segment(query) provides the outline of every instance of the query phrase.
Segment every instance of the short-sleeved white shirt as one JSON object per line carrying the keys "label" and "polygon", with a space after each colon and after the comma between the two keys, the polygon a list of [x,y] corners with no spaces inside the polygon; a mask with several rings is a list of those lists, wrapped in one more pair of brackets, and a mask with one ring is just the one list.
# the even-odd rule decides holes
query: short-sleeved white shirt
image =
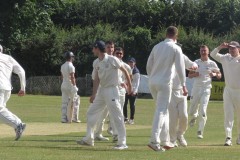
{"label": "short-sleeved white shirt", "polygon": [[105,53],[104,56],[103,60],[96,59],[98,60],[94,61],[94,66],[93,66],[95,71],[99,73],[98,74],[100,80],[100,84],[102,88],[110,87],[114,86],[118,86],[119,84],[119,74],[118,70],[122,65],[119,59],[113,56],[109,55]]}
{"label": "short-sleeved white shirt", "polygon": [[71,73],[75,73],[75,68],[72,63],[73,62],[66,61],[61,67],[61,71],[63,78],[63,83],[70,83],[71,85],[70,74]]}
{"label": "short-sleeved white shirt", "polygon": [[194,77],[194,82],[193,87],[201,87],[212,88],[212,87],[211,83],[212,79],[209,74],[209,73],[219,71],[219,69],[216,63],[213,61],[209,59],[207,61],[203,61],[200,59],[196,60],[195,62],[198,66],[198,70],[197,68],[196,72],[199,72],[199,76],[198,77]]}

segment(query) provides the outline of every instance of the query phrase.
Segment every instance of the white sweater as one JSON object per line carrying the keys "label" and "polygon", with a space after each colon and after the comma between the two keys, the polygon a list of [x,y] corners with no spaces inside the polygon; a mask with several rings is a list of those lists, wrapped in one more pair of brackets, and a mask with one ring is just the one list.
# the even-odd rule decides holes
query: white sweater
{"label": "white sweater", "polygon": [[232,57],[229,53],[223,55],[218,53],[219,51],[216,47],[210,54],[214,59],[222,64],[225,80],[225,86],[230,88],[233,89],[240,90],[240,56],[236,57]]}
{"label": "white sweater", "polygon": [[0,51],[0,89],[5,90],[12,90],[11,80],[11,76],[13,72],[14,73],[18,75],[20,79],[21,90],[25,91],[26,81],[25,76],[25,72],[24,70],[16,60],[10,56],[2,53]]}
{"label": "white sweater", "polygon": [[166,39],[153,47],[151,54],[150,55],[148,59],[146,69],[149,76],[149,83],[154,84],[161,84],[159,83],[167,84],[171,83],[174,75],[172,73],[172,68],[175,63],[175,65],[177,74],[178,74],[181,86],[185,86],[186,79],[185,72],[185,68],[182,50],[179,46],[175,44],[175,42],[171,39]]}

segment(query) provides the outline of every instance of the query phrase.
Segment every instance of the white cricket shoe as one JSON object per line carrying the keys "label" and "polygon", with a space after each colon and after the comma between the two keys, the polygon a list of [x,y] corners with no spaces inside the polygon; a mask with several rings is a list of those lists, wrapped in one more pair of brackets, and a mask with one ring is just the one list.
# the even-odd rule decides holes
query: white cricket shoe
{"label": "white cricket shoe", "polygon": [[123,144],[121,145],[117,145],[114,147],[112,148],[116,150],[121,150],[128,149],[128,146]]}
{"label": "white cricket shoe", "polygon": [[133,125],[134,124],[134,120],[132,119],[131,118],[128,122],[128,124]]}
{"label": "white cricket shoe", "polygon": [[196,118],[192,118],[189,123],[190,127],[193,127],[194,126],[196,122]]}
{"label": "white cricket shoe", "polygon": [[176,141],[172,142],[171,143],[175,146],[173,147],[178,147],[178,145]]}
{"label": "white cricket shoe", "polygon": [[227,137],[225,141],[224,147],[225,146],[232,146],[232,141],[230,137]]}
{"label": "white cricket shoe", "polygon": [[81,121],[79,120],[72,120],[72,122],[77,123],[81,123]]}
{"label": "white cricket shoe", "polygon": [[165,149],[160,146],[159,144],[155,144],[151,142],[151,143],[148,144],[148,147],[155,151],[164,152],[165,152]]}
{"label": "white cricket shoe", "polygon": [[26,124],[24,123],[20,123],[17,127],[16,129],[15,127],[16,138],[15,139],[16,141],[20,139],[22,135],[22,134],[24,131],[26,127]]}
{"label": "white cricket shoe", "polygon": [[76,140],[76,143],[80,145],[88,146],[92,146],[90,147],[94,146],[94,143],[89,143],[83,140],[83,139],[81,140]]}
{"label": "white cricket shoe", "polygon": [[197,134],[198,139],[203,139],[203,136],[201,131],[198,131]]}
{"label": "white cricket shoe", "polygon": [[179,142],[179,143],[182,147],[186,147],[187,145],[187,143],[183,135],[179,135],[177,138],[177,139]]}
{"label": "white cricket shoe", "polygon": [[109,141],[109,138],[105,137],[101,134],[99,136],[98,134],[95,138],[96,141]]}
{"label": "white cricket shoe", "polygon": [[118,135],[113,135],[113,142],[117,142],[118,140]]}

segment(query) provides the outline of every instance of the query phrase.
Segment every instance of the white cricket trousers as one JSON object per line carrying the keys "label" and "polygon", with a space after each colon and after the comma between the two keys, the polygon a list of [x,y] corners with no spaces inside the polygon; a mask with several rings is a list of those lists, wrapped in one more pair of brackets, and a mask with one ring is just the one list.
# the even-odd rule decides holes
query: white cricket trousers
{"label": "white cricket trousers", "polygon": [[[163,126],[168,117],[168,107],[170,102],[171,94],[171,85],[167,84],[156,84],[156,85],[149,83],[149,85],[150,91],[156,103],[156,108],[153,120],[152,127],[152,132],[150,141],[151,143],[160,144],[160,134]],[[166,124],[165,129],[168,130],[168,125],[167,126]]]}
{"label": "white cricket trousers", "polygon": [[105,88],[99,87],[98,92],[93,102],[90,106],[87,112],[87,132],[86,137],[83,138],[83,140],[88,142],[89,143],[93,143],[94,141],[94,129],[96,125],[98,120],[100,120],[105,109],[107,108],[109,112],[110,120],[112,119],[115,126],[117,130],[118,136],[118,145],[126,144],[126,131],[124,123],[124,118],[119,100],[119,92],[117,87],[111,87]]}
{"label": "white cricket trousers", "polygon": [[172,90],[172,95],[170,103],[168,110],[169,110],[169,128],[170,140],[171,142],[175,142],[177,140],[177,136],[179,136],[184,135],[184,134],[187,129],[188,120],[187,105],[187,96],[183,96],[183,92],[182,89],[177,89],[179,90]]}
{"label": "white cricket trousers", "polygon": [[[62,122],[67,122],[67,110],[68,102],[69,102],[71,97],[73,96],[71,92],[72,86],[70,83],[65,83],[63,82],[61,86],[62,98],[62,109],[61,107],[62,113],[62,117],[61,115]],[[78,120],[79,110],[80,101],[80,97],[78,97],[75,102],[73,110],[73,120]]]}
{"label": "white cricket trousers", "polygon": [[16,115],[11,112],[6,108],[6,104],[10,97],[11,93],[11,91],[4,90],[0,90],[0,120],[4,123],[14,128],[18,128],[16,127],[21,123],[23,122],[16,116]]}
{"label": "white cricket trousers", "polygon": [[234,122],[234,113],[236,113],[237,119],[237,128],[238,136],[240,133],[240,90],[236,90],[225,86],[223,95],[224,105],[224,115],[225,117],[224,122],[226,137],[228,137],[232,138],[232,130]]}
{"label": "white cricket trousers", "polygon": [[[108,108],[106,107],[103,112],[101,118],[100,116],[100,120],[97,123],[95,131],[95,136],[99,136],[101,133],[102,135],[102,133],[104,129],[104,124],[105,120],[107,117],[109,113]],[[119,89],[119,93],[120,93],[119,97],[119,101],[121,106],[121,110],[123,113],[123,108],[125,100],[125,94],[126,92],[124,88],[120,87],[118,87]],[[109,118],[110,123],[109,127],[112,127],[113,133],[113,135],[118,135],[116,127],[115,127],[112,118],[111,120],[109,116]]]}
{"label": "white cricket trousers", "polygon": [[198,131],[201,131],[203,134],[204,129],[207,119],[207,108],[210,96],[211,90],[211,88],[197,87],[193,87],[190,101],[189,115],[196,119],[199,115],[199,124]]}

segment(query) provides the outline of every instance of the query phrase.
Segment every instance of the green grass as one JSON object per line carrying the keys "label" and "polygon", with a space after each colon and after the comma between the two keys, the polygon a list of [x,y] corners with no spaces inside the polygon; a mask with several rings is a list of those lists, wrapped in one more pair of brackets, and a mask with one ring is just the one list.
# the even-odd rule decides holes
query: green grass
{"label": "green grass", "polygon": [[[89,98],[81,97],[80,119],[81,119],[83,123],[77,124],[60,124],[61,102],[61,97],[57,96],[35,96],[29,95],[20,98],[13,94],[7,105],[9,109],[27,123],[27,127],[22,138],[17,142],[13,140],[15,135],[13,129],[3,124],[0,125],[1,129],[0,134],[0,160],[73,160],[78,159],[89,160],[87,159],[98,160],[102,159],[107,160],[138,160],[177,159],[175,160],[190,159],[199,160],[214,159],[218,160],[225,159],[239,159],[239,152],[240,146],[235,145],[236,133],[236,127],[233,131],[233,141],[234,145],[230,147],[224,147],[223,145],[225,138],[223,123],[223,102],[210,102],[208,109],[208,119],[204,135],[204,139],[200,140],[196,138],[197,125],[187,130],[185,137],[188,142],[188,147],[186,148],[181,147],[175,148],[164,153],[155,152],[151,150],[146,146],[149,140],[151,131],[151,125],[155,108],[153,100],[149,99],[138,99],[137,104],[135,120],[135,125],[127,126],[127,143],[130,149],[122,151],[117,151],[112,149],[113,144],[111,141],[111,137],[109,142],[95,142],[95,147],[91,148],[92,147],[79,146],[74,142],[85,135],[86,125],[86,112],[89,104],[87,99]],[[104,135],[108,136],[105,131]]]}

